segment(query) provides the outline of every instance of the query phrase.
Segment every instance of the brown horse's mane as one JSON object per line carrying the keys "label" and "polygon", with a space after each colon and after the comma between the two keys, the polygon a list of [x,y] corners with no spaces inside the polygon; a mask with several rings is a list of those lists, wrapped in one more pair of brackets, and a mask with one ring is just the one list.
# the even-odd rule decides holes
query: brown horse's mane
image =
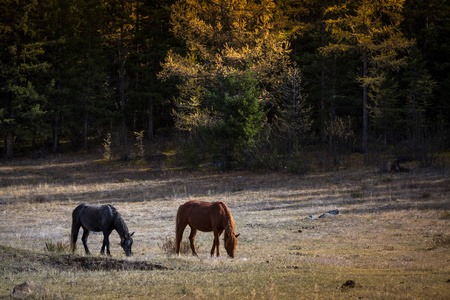
{"label": "brown horse's mane", "polygon": [[225,228],[225,231],[226,235],[230,236],[231,234],[235,234],[235,223],[230,211],[229,210],[226,204],[222,202],[220,202],[220,203],[224,209],[227,215],[227,224]]}

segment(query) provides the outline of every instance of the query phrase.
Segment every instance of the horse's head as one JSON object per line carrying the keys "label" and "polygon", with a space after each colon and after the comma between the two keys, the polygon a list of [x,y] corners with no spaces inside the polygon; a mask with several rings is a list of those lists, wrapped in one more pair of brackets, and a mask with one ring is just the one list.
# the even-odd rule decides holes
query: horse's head
{"label": "horse's head", "polygon": [[234,258],[234,254],[236,247],[237,243],[237,239],[240,234],[234,234],[234,232],[230,234],[225,234],[225,248],[228,254],[231,258]]}
{"label": "horse's head", "polygon": [[131,256],[132,254],[131,248],[133,243],[133,239],[131,238],[134,234],[134,232],[130,234],[129,233],[124,236],[121,240],[121,245],[126,255],[127,256]]}

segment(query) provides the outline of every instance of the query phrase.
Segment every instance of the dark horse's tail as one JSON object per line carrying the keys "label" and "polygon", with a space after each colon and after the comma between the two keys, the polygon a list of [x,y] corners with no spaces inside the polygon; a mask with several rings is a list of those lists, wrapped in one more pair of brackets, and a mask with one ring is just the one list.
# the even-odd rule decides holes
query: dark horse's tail
{"label": "dark horse's tail", "polygon": [[82,209],[82,205],[78,205],[74,210],[72,214],[72,225],[70,241],[70,251],[73,252],[76,250],[76,241],[78,236],[80,225],[79,217],[81,209]]}

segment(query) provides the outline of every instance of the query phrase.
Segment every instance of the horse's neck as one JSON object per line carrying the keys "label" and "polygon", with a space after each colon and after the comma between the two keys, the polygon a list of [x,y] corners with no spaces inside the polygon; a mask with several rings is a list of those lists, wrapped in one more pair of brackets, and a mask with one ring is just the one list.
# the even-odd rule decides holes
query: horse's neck
{"label": "horse's neck", "polygon": [[225,210],[227,218],[226,223],[225,229],[225,233],[228,235],[235,234],[235,227],[234,220],[228,208],[225,204],[222,203],[223,209]]}
{"label": "horse's neck", "polygon": [[122,239],[125,235],[129,233],[128,228],[123,219],[119,214],[118,214],[114,216],[114,227]]}

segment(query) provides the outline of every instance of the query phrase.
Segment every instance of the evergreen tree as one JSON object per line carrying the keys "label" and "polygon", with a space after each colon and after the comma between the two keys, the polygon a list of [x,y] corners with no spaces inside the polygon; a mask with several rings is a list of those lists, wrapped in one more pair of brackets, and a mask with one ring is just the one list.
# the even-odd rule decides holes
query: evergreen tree
{"label": "evergreen tree", "polygon": [[128,78],[130,87],[129,96],[130,106],[133,111],[133,131],[144,129],[147,133],[148,140],[152,140],[155,136],[155,131],[159,128],[165,128],[173,126],[170,115],[173,107],[168,99],[174,95],[171,81],[162,82],[157,78],[157,74],[161,71],[161,62],[168,51],[172,48],[179,48],[180,46],[178,42],[170,31],[170,7],[174,2],[174,0],[165,0],[163,1],[137,1],[136,18],[136,25],[134,31],[134,39],[133,48],[129,60]]}
{"label": "evergreen tree", "polygon": [[[450,2],[438,0],[407,0],[405,6],[405,21],[403,25],[404,31],[408,38],[414,38],[417,42],[417,49],[412,53],[416,56],[410,62],[408,77],[414,81],[409,83],[415,86],[423,91],[427,91],[432,83],[433,93],[426,92],[427,103],[426,107],[422,107],[423,111],[419,114],[427,118],[420,121],[422,127],[425,120],[427,129],[435,134],[440,144],[448,147],[450,140],[448,138],[450,130],[450,100],[449,102],[450,92]],[[413,142],[417,139],[412,136],[413,144],[420,145],[421,142]],[[415,69],[416,75],[415,80],[412,74]],[[419,87],[420,83],[424,83],[424,87]],[[411,90],[407,86],[405,90]],[[423,76],[428,77],[425,81]],[[416,60],[420,56],[420,61]],[[418,132],[417,127],[414,132]]]}
{"label": "evergreen tree", "polygon": [[402,20],[402,11],[404,0],[378,0],[374,1],[364,0],[348,0],[341,4],[333,6],[328,8],[328,12],[339,15],[339,17],[327,20],[327,27],[335,41],[325,46],[320,50],[327,55],[342,52],[355,52],[361,57],[362,67],[361,75],[357,77],[363,89],[362,105],[363,111],[363,146],[364,152],[368,152],[369,130],[368,107],[369,89],[374,86],[384,78],[383,73],[387,70],[397,69],[404,64],[404,58],[400,58],[399,54],[409,48],[414,42],[404,38],[400,30],[400,24]]}
{"label": "evergreen tree", "polygon": [[311,108],[307,104],[304,96],[302,92],[301,76],[300,71],[297,66],[292,66],[285,71],[284,83],[279,91],[275,96],[280,104],[280,114],[278,130],[279,130],[278,135],[284,148],[279,147],[279,153],[293,152],[297,151],[299,146],[307,144],[311,142],[311,130],[312,126],[311,113]]}
{"label": "evergreen tree", "polygon": [[388,144],[396,143],[400,140],[402,140],[402,136],[398,135],[402,132],[406,132],[405,116],[404,106],[402,106],[399,98],[400,94],[398,84],[394,76],[390,73],[386,73],[371,86],[370,93],[371,102],[368,106],[368,109],[371,114],[371,118],[373,122],[373,133],[376,138],[379,133],[381,143],[383,146],[383,151],[387,149]]}
{"label": "evergreen tree", "polygon": [[[402,82],[404,86],[404,95],[406,99],[405,112],[405,119],[408,136],[407,136],[411,150],[418,156],[423,157],[426,155],[426,148],[423,147],[430,142],[426,137],[429,136],[431,124],[433,117],[427,117],[427,110],[431,103],[433,90],[435,87],[435,83],[430,76],[423,60],[422,54],[417,47],[413,47],[406,70],[402,75]],[[439,121],[434,119],[434,126],[438,125]]]}
{"label": "evergreen tree", "polygon": [[120,128],[118,128],[116,142],[119,153],[122,160],[128,160],[131,156],[131,142],[129,139],[129,128],[128,123],[132,118],[132,114],[128,105],[129,98],[127,93],[130,87],[127,77],[127,72],[129,67],[128,60],[133,50],[134,35],[136,26],[137,8],[136,1],[115,0],[104,2],[105,8],[107,15],[107,27],[104,33],[110,48],[110,54],[113,61],[111,72],[111,80],[109,81],[113,89],[116,102],[119,109]]}
{"label": "evergreen tree", "polygon": [[12,1],[8,0],[3,2],[2,9],[0,13],[0,85],[1,117],[2,133],[5,137],[6,156],[11,158],[14,154],[14,143],[16,139],[24,141],[37,138],[44,139],[48,133],[45,120],[46,116],[45,106],[46,98],[44,91],[46,85],[40,81],[41,75],[48,70],[49,64],[41,59],[43,52],[42,42],[38,40],[38,34],[39,22],[37,1]]}
{"label": "evergreen tree", "polygon": [[175,113],[177,128],[188,131],[192,134],[196,132],[198,127],[222,122],[221,114],[205,95],[219,86],[224,90],[219,93],[225,96],[230,85],[223,85],[222,81],[228,78],[246,78],[249,72],[254,75],[262,92],[262,101],[266,107],[270,107],[279,114],[280,103],[278,103],[275,94],[283,84],[284,74],[290,64],[289,53],[289,45],[285,38],[276,27],[275,13],[276,9],[274,2],[269,0],[260,2],[252,1],[245,2],[225,0],[207,1],[195,1],[189,0],[176,3],[173,7],[172,18],[173,29],[175,36],[186,41],[188,52],[185,56],[174,52],[169,52],[165,60],[160,77],[164,79],[177,76],[182,82],[178,87],[180,94],[176,101],[177,109]]}
{"label": "evergreen tree", "polygon": [[218,162],[223,169],[230,169],[232,161],[237,161],[241,163],[245,163],[250,150],[254,147],[263,127],[265,119],[260,100],[262,94],[257,80],[251,72],[247,72],[242,75],[229,74],[217,82],[217,85],[209,87],[205,92],[205,99],[211,111],[214,111],[215,118],[209,122],[202,124],[199,129],[202,135],[206,137],[207,144],[209,148],[209,152],[213,154],[214,161]]}
{"label": "evergreen tree", "polygon": [[[185,40],[189,53],[184,56],[170,51],[165,60],[160,77],[164,79],[174,76],[183,79],[183,85],[193,85],[193,87],[180,87],[183,93],[197,91],[196,86],[207,87],[216,83],[218,79],[237,72],[244,72],[249,69],[255,74],[263,88],[269,92],[277,88],[280,83],[280,75],[289,63],[288,51],[288,44],[274,29],[274,23],[273,16],[275,7],[273,1],[264,1],[259,4],[252,1],[246,3],[239,1],[220,0],[214,1],[190,1],[179,2],[173,6],[172,21],[175,36]],[[180,99],[185,102],[183,106],[185,113],[191,97]],[[193,114],[199,113],[197,107],[193,106]],[[192,97],[201,97],[201,92],[192,95]]]}

